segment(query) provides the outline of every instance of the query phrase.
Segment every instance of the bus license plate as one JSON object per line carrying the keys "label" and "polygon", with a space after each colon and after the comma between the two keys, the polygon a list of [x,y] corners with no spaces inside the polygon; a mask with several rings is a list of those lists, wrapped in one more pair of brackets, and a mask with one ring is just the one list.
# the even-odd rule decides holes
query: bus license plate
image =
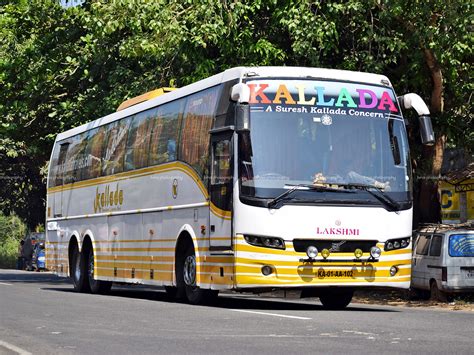
{"label": "bus license plate", "polygon": [[318,278],[335,278],[342,277],[340,278],[349,277],[353,277],[353,270],[318,270],[317,274]]}

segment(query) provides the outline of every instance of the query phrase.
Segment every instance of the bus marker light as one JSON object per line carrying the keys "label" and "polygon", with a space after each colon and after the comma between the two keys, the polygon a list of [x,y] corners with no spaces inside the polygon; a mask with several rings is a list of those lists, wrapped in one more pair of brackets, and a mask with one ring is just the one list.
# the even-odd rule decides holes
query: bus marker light
{"label": "bus marker light", "polygon": [[371,257],[376,259],[380,257],[381,255],[381,249],[379,247],[375,246],[373,246],[370,251],[370,253]]}
{"label": "bus marker light", "polygon": [[396,275],[398,271],[398,267],[394,266],[393,265],[390,269],[390,274],[391,276],[395,276]]}
{"label": "bus marker light", "polygon": [[358,259],[360,259],[362,257],[363,253],[363,251],[362,250],[358,248],[358,250],[357,248],[354,252],[355,257]]}
{"label": "bus marker light", "polygon": [[325,260],[326,259],[329,257],[330,253],[331,252],[327,249],[323,249],[321,253],[321,254]]}
{"label": "bus marker light", "polygon": [[273,270],[271,266],[265,265],[264,265],[261,270],[262,274],[265,276],[271,275],[273,272]]}
{"label": "bus marker light", "polygon": [[307,255],[310,259],[314,259],[316,258],[318,254],[318,250],[315,246],[311,245],[306,250]]}

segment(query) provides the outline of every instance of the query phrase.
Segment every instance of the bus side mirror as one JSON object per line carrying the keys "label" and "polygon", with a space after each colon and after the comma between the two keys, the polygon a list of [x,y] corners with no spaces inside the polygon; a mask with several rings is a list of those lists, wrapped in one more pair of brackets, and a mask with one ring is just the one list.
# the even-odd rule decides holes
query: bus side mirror
{"label": "bus side mirror", "polygon": [[435,142],[434,132],[432,127],[432,123],[429,115],[421,115],[420,117],[419,115],[420,132],[422,144],[427,145],[433,145]]}
{"label": "bus side mirror", "polygon": [[247,104],[237,103],[235,107],[235,131],[237,132],[241,132],[250,131],[250,106]]}
{"label": "bus side mirror", "polygon": [[419,95],[412,93],[397,97],[401,107],[405,109],[409,109],[411,108],[415,109],[419,116],[420,132],[422,144],[427,145],[433,145],[435,142],[435,137],[430,117],[430,113],[428,108],[426,104],[423,100]]}

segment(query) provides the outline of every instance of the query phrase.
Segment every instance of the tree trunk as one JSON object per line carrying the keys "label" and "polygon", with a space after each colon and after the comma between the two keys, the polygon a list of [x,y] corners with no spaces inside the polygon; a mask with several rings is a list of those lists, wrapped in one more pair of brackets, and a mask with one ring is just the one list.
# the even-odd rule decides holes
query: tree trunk
{"label": "tree trunk", "polygon": [[[438,132],[435,139],[435,144],[430,147],[424,146],[422,153],[422,166],[424,166],[425,177],[420,180],[418,201],[417,222],[424,223],[434,223],[441,222],[441,208],[438,193],[438,183],[441,173],[446,136]],[[430,107],[431,116],[436,116],[443,112],[444,106],[444,92],[442,71],[437,60],[435,55],[431,49],[425,48],[423,50],[425,61],[430,71],[432,81],[433,85],[431,94]]]}

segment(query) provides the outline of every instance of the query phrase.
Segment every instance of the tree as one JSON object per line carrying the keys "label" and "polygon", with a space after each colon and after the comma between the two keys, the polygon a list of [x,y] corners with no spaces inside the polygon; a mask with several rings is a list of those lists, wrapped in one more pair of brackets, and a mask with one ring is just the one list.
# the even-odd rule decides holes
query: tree
{"label": "tree", "polygon": [[[110,2],[88,1],[85,6],[65,9],[52,0],[9,3],[0,8],[0,175],[4,188],[0,193],[0,210],[15,211],[33,227],[44,220],[45,168],[55,135],[60,132],[114,111],[122,100],[161,86],[181,86],[231,67],[243,65],[300,65],[326,67],[383,73],[390,77],[399,93],[416,92],[430,102],[438,139],[434,148],[421,150],[414,122],[412,135],[417,176],[438,176],[443,146],[448,143],[463,146],[473,152],[472,114],[470,110],[472,47],[472,38],[469,33],[472,4],[459,0],[443,1],[373,0],[321,1],[260,0],[239,2],[202,0],[198,1],[165,0],[148,2],[118,0]],[[434,180],[419,179],[420,220],[425,221],[437,219],[433,203],[436,199]]]}

